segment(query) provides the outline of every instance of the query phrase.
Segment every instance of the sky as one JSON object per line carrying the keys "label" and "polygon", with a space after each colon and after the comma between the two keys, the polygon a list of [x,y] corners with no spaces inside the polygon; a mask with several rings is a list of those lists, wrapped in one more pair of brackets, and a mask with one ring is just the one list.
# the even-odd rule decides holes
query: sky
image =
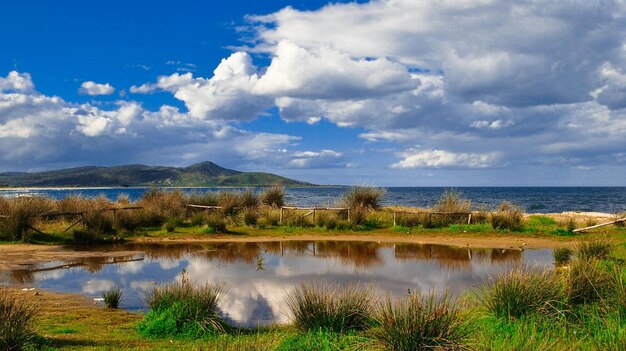
{"label": "sky", "polygon": [[395,186],[626,186],[626,4],[620,1],[384,0],[356,1],[164,1],[38,1],[3,1],[0,14],[0,171],[37,171],[88,165],[142,164],[184,166],[208,160],[241,171],[264,171],[319,184]]}

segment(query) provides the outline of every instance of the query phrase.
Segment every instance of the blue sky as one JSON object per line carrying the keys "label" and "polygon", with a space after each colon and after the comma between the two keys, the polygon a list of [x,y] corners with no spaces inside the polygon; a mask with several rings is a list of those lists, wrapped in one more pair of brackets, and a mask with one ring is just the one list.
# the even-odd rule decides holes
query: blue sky
{"label": "blue sky", "polygon": [[240,170],[263,170],[316,183],[394,186],[567,185],[626,185],[626,93],[625,10],[620,3],[593,4],[587,1],[544,4],[490,0],[450,0],[442,2],[399,0],[346,2],[302,1],[236,1],[222,2],[182,1],[23,1],[2,3],[0,76],[0,171],[33,171],[85,165],[110,165],[130,163],[183,166],[206,160]]}

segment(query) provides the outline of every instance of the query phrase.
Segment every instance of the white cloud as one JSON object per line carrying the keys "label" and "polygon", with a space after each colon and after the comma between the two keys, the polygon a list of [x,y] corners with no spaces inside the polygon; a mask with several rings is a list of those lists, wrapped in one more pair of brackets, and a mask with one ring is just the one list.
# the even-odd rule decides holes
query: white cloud
{"label": "white cloud", "polygon": [[102,84],[96,83],[92,81],[87,81],[82,83],[78,93],[94,96],[105,95],[110,95],[115,92],[115,88],[108,83]]}
{"label": "white cloud", "polygon": [[[132,101],[119,101],[110,109],[103,109],[88,103],[74,104],[57,97],[45,96],[33,90],[33,85],[28,74],[16,73],[0,79],[12,82],[6,93],[0,91],[0,150],[0,170],[11,170],[96,164],[144,163],[170,165],[188,165],[199,161],[211,160],[228,167],[240,168],[245,165],[271,165],[278,168],[301,156],[295,156],[302,152],[294,147],[301,138],[285,134],[251,132],[230,125],[224,121],[200,119],[175,107],[165,105],[156,111],[145,110],[139,103]],[[173,88],[193,81],[189,75],[160,79],[160,85]],[[228,74],[238,74],[235,66],[230,73],[222,71],[216,75],[221,79],[228,79]],[[275,152],[286,148],[294,150],[286,152]]]}
{"label": "white cloud", "polygon": [[0,92],[6,91],[23,92],[29,92],[34,89],[34,85],[32,82],[30,74],[26,73],[20,73],[16,71],[10,71],[6,78],[0,77]]}
{"label": "white cloud", "polygon": [[497,153],[458,153],[442,150],[413,150],[400,154],[405,158],[391,166],[395,168],[461,168],[465,167],[470,168],[485,168],[493,165],[499,156]]}

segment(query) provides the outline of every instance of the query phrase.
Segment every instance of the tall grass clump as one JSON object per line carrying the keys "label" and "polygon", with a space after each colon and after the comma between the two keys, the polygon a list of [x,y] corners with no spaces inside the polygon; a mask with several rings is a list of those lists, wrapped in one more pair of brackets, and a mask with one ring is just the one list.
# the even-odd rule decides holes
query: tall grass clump
{"label": "tall grass clump", "polygon": [[[462,198],[462,192],[454,189],[450,189],[445,191],[441,197],[436,203],[433,208],[433,212],[471,212],[471,201],[466,199]],[[443,215],[438,215],[433,219],[434,225],[442,226],[454,223],[465,222],[467,221],[467,215],[459,214],[447,214]]]}
{"label": "tall grass clump", "polygon": [[183,335],[189,337],[198,337],[207,333],[217,333],[225,331],[226,325],[222,317],[218,314],[220,302],[226,290],[223,284],[208,284],[201,286],[194,286],[188,278],[187,273],[183,272],[180,281],[155,287],[147,292],[145,298],[149,311],[138,326],[138,330],[143,334],[150,337],[157,337]]}
{"label": "tall grass clump", "polygon": [[160,227],[170,218],[182,218],[185,214],[185,207],[186,197],[180,190],[168,191],[162,190],[154,187],[143,193],[142,197],[137,201],[137,205],[144,208],[138,214],[141,218],[143,227]]}
{"label": "tall grass clump", "polygon": [[292,289],[286,297],[286,303],[292,314],[294,326],[303,331],[312,331],[323,330],[333,332],[342,333],[354,330],[364,330],[369,326],[374,312],[375,298],[371,287],[364,288],[360,286],[352,285],[344,287],[326,285],[322,286],[312,285],[307,286],[301,285],[300,287]]}
{"label": "tall grass clump", "polygon": [[616,265],[613,267],[612,274],[612,284],[614,288],[614,292],[613,294],[619,315],[621,323],[626,323],[626,270],[622,267]]}
{"label": "tall grass clump", "polygon": [[613,245],[608,239],[604,238],[594,238],[596,239],[583,241],[579,242],[576,248],[577,250],[577,257],[586,260],[593,259],[600,260],[604,260],[610,258],[613,247]]}
{"label": "tall grass clump", "polygon": [[33,320],[36,315],[36,310],[32,303],[5,288],[0,288],[0,350],[21,350],[27,348],[35,336],[32,326]]}
{"label": "tall grass clump", "polygon": [[275,185],[270,188],[266,189],[261,195],[261,199],[262,203],[269,206],[273,208],[279,208],[285,205],[284,199],[285,193],[283,188],[279,185]]}
{"label": "tall grass clump", "polygon": [[602,301],[613,293],[613,280],[610,271],[605,263],[592,258],[579,258],[572,261],[569,272],[568,281],[568,292],[569,302],[574,305],[579,304],[585,304],[598,301]]}
{"label": "tall grass clump", "polygon": [[516,319],[536,311],[550,312],[552,308],[558,307],[565,302],[566,298],[564,285],[557,275],[552,272],[536,270],[516,269],[507,273],[501,274],[480,287],[478,293],[478,299],[487,311],[497,318]]}
{"label": "tall grass clump", "polygon": [[573,250],[569,248],[556,248],[554,249],[553,250],[553,257],[556,266],[563,266],[569,263],[571,259],[572,253],[573,255]]}
{"label": "tall grass clump", "polygon": [[21,240],[25,242],[29,242],[31,233],[30,228],[34,225],[37,220],[37,216],[52,210],[53,204],[50,199],[42,197],[20,197],[11,199],[3,199],[0,203],[0,215],[7,216],[6,218],[0,218],[0,240],[16,241]]}
{"label": "tall grass clump", "polygon": [[360,186],[354,186],[347,192],[343,196],[341,203],[346,207],[351,209],[351,219],[354,224],[361,224],[366,219],[367,213],[373,210],[378,210],[381,206],[381,200],[385,194],[385,190],[380,188]]}
{"label": "tall grass clump", "polygon": [[491,214],[491,222],[492,228],[497,229],[519,230],[523,228],[523,217],[524,213],[523,209],[519,206],[507,201],[503,201],[499,206],[496,211]]}
{"label": "tall grass clump", "polygon": [[247,189],[247,190],[242,193],[241,193],[239,202],[240,206],[241,207],[247,210],[254,210],[258,208],[261,202],[259,195],[255,194],[251,189]]}
{"label": "tall grass clump", "polygon": [[221,212],[223,216],[231,218],[237,215],[241,211],[242,197],[242,193],[233,191],[222,191],[218,193],[217,200],[217,205],[221,207]]}
{"label": "tall grass clump", "polygon": [[205,213],[203,216],[203,223],[206,225],[208,233],[216,234],[225,233],[227,232],[227,225],[226,221],[224,217],[221,213],[217,212],[213,212],[209,213]]}
{"label": "tall grass clump", "polygon": [[123,290],[117,286],[113,286],[113,287],[101,292],[101,295],[107,308],[114,309],[119,308],[120,303],[123,296]]}
{"label": "tall grass clump", "polygon": [[376,317],[377,327],[372,330],[372,334],[375,340],[388,350],[464,350],[469,348],[465,343],[470,331],[464,322],[460,308],[457,304],[450,300],[447,294],[440,298],[431,293],[430,295],[412,294],[406,298],[394,303],[389,297],[384,301]]}

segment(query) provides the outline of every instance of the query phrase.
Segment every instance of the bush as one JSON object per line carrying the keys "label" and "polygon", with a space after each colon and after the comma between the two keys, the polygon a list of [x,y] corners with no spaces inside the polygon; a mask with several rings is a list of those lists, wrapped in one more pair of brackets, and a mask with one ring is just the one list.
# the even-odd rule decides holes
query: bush
{"label": "bush", "polygon": [[20,197],[11,199],[3,199],[0,203],[0,215],[9,216],[6,218],[0,218],[0,239],[4,240],[14,241],[21,240],[25,242],[30,242],[30,227],[33,226],[37,219],[35,216],[43,214],[53,209],[53,204],[50,199],[42,197]]}
{"label": "bush", "polygon": [[186,196],[179,190],[169,191],[160,190],[154,187],[144,193],[139,201],[137,201],[137,205],[143,207],[142,211],[138,214],[142,219],[142,226],[147,227],[159,227],[163,225],[168,218],[180,218],[184,217],[186,211],[185,206]]}
{"label": "bush", "polygon": [[211,233],[227,233],[226,221],[220,213],[215,212],[209,213],[204,215],[204,222],[207,227]]}
{"label": "bush", "polygon": [[91,244],[103,241],[103,238],[101,234],[89,230],[81,229],[76,229],[73,233],[73,243],[78,245]]}
{"label": "bush", "polygon": [[596,238],[596,239],[584,241],[579,242],[577,246],[577,257],[585,260],[592,259],[602,260],[610,258],[613,247],[612,243],[606,239]]}
{"label": "bush", "polygon": [[4,288],[0,288],[0,350],[21,350],[27,347],[32,341],[35,335],[31,325],[36,314],[35,306],[29,301]]}
{"label": "bush", "polygon": [[185,223],[184,222],[181,218],[168,218],[164,225],[164,227],[168,233],[172,233],[174,232],[176,228],[181,226]]}
{"label": "bush", "polygon": [[233,217],[237,215],[241,209],[241,203],[242,197],[240,193],[231,191],[223,191],[218,194],[217,198],[218,202],[218,206],[222,207],[220,212],[226,217]]}
{"label": "bush", "polygon": [[580,257],[571,262],[568,280],[568,295],[570,303],[575,304],[584,304],[601,300],[610,295],[613,291],[613,281],[610,272],[604,263],[594,259],[582,258]]}
{"label": "bush", "polygon": [[258,208],[260,204],[260,200],[259,196],[255,194],[252,190],[248,189],[241,194],[239,202],[240,202],[240,207],[241,207],[247,210],[254,210]]}
{"label": "bush", "polygon": [[381,205],[380,202],[385,194],[385,190],[380,188],[359,186],[355,186],[343,196],[342,202],[345,207],[350,208],[354,212],[375,210],[379,209]]}
{"label": "bush", "polygon": [[560,266],[567,265],[570,261],[573,253],[572,249],[568,248],[556,248],[554,249],[553,250],[553,256],[555,263],[555,265]]}
{"label": "bush", "polygon": [[498,318],[516,319],[533,312],[560,305],[565,302],[566,298],[563,283],[553,272],[532,270],[517,269],[510,272],[501,274],[495,279],[493,279],[483,285],[479,290],[479,300],[486,309],[493,315]]}
{"label": "bush", "polygon": [[243,221],[245,225],[252,226],[256,225],[256,224],[258,220],[258,213],[253,209],[248,209],[244,211],[243,216]]}
{"label": "bush", "polygon": [[464,324],[460,308],[450,301],[447,295],[437,299],[432,293],[426,296],[412,293],[409,297],[393,304],[390,297],[382,305],[376,319],[378,326],[372,332],[374,338],[388,350],[462,350],[468,348],[464,343],[470,331]]}
{"label": "bush", "polygon": [[373,306],[375,299],[371,287],[364,288],[357,286],[348,286],[343,288],[328,285],[322,286],[312,285],[308,286],[302,285],[298,288],[293,289],[287,294],[286,303],[292,314],[294,326],[303,331],[313,331],[322,330],[342,333],[354,330],[363,330],[369,326],[374,310]]}
{"label": "bush", "polygon": [[198,337],[206,333],[223,332],[226,325],[223,319],[218,314],[219,305],[225,290],[224,286],[219,284],[208,284],[198,287],[194,286],[188,279],[186,272],[183,272],[181,281],[155,287],[148,291],[145,298],[149,311],[138,326],[138,330],[146,336],[157,337],[183,335],[190,337]]}
{"label": "bush", "polygon": [[117,286],[113,286],[113,287],[101,292],[101,295],[107,308],[113,309],[117,309],[123,296],[123,290]]}
{"label": "bush", "polygon": [[522,208],[507,201],[503,201],[499,206],[497,210],[491,214],[491,222],[492,228],[497,229],[520,230],[523,228],[523,216],[524,212]]}
{"label": "bush", "polygon": [[285,192],[282,187],[278,185],[274,185],[266,190],[261,196],[261,200],[263,204],[270,206],[274,208],[279,208],[285,205],[284,200]]}
{"label": "bush", "polygon": [[[451,189],[445,191],[441,198],[437,202],[433,208],[433,212],[471,212],[471,201],[462,198],[462,193],[457,190]],[[438,215],[433,218],[434,225],[439,226],[446,226],[450,224],[466,223],[468,215],[458,214],[447,214],[445,215]]]}

